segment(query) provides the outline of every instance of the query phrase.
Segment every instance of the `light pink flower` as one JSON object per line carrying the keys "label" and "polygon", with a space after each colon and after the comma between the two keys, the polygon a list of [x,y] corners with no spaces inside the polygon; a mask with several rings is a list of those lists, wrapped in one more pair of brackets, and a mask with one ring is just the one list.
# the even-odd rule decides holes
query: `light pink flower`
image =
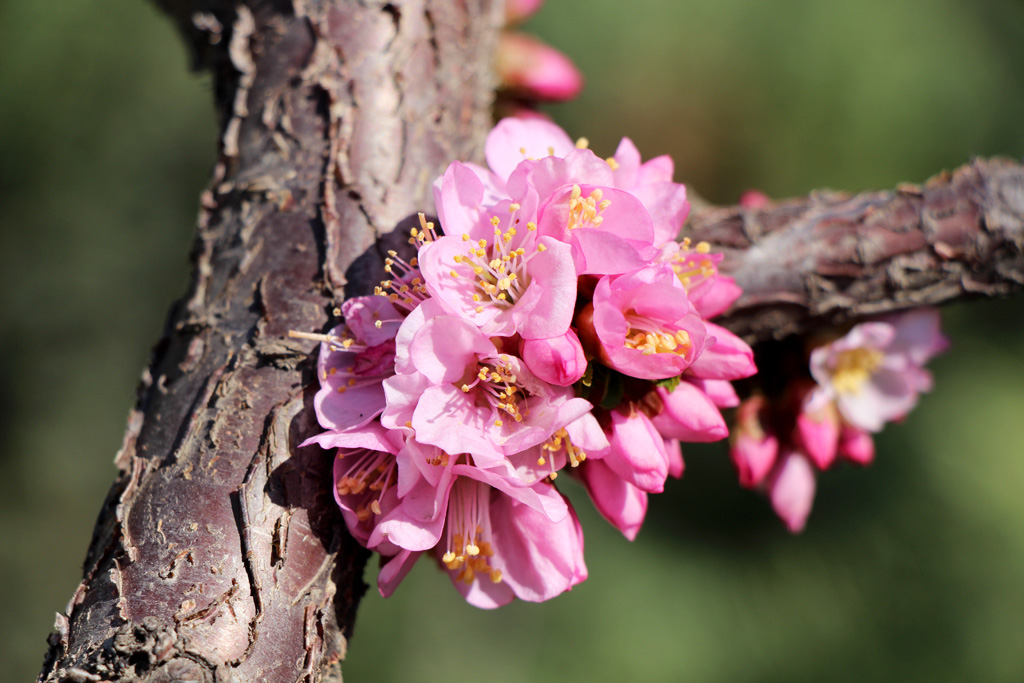
{"label": "light pink flower", "polygon": [[[691,306],[684,290],[669,267],[653,266],[616,277],[603,277],[595,288],[590,316],[593,336],[590,340],[595,352],[607,365],[629,376],[644,379],[661,379],[678,376],[704,352],[707,334],[705,324]],[[582,334],[588,318],[586,308],[579,318]]]}
{"label": "light pink flower", "polygon": [[815,349],[811,355],[811,373],[819,386],[809,401],[812,409],[833,400],[843,419],[852,426],[867,432],[878,432],[885,423],[903,418],[916,404],[919,393],[931,389],[931,374],[921,366],[949,345],[939,329],[939,313],[933,309],[918,309],[880,321],[856,324],[845,336],[825,346]]}
{"label": "light pink flower", "polygon": [[[519,334],[526,339],[541,339],[564,335],[569,327],[576,298],[576,274],[569,245],[549,237],[539,236],[535,225],[520,220],[521,205],[503,201],[494,207],[495,212],[485,221],[465,221],[466,231],[458,235],[450,233],[423,247],[419,255],[419,265],[429,291],[451,312],[471,322],[487,335],[509,337]],[[478,177],[469,173],[464,182],[479,185]],[[453,215],[459,208],[449,202],[445,215]]]}
{"label": "light pink flower", "polygon": [[383,382],[388,402],[382,416],[382,425],[392,429],[411,428],[418,441],[436,446],[449,453],[469,452],[486,466],[545,441],[557,430],[590,410],[592,404],[574,396],[570,388],[552,386],[536,378],[519,358],[498,348],[493,340],[464,318],[437,313],[438,304],[432,300],[419,306],[426,314],[410,314],[397,335],[396,366],[400,374]]}
{"label": "light pink flower", "polygon": [[387,299],[376,296],[351,298],[342,305],[342,312],[346,322],[332,330],[321,346],[317,372],[322,386],[313,401],[319,423],[324,429],[337,431],[364,425],[382,412],[385,405],[385,396],[381,384],[384,379],[394,374],[394,338],[403,318]]}

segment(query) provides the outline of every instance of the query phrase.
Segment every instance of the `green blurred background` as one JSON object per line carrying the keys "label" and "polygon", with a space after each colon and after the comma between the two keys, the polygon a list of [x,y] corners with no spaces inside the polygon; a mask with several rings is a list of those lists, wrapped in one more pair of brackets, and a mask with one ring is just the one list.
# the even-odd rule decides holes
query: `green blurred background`
{"label": "green blurred background", "polygon": [[[723,447],[687,449],[688,474],[653,501],[648,524],[632,545],[618,536],[577,497],[587,539],[589,581],[546,605],[515,604],[492,614],[467,607],[433,566],[419,566],[391,600],[366,596],[345,670],[349,681],[557,680],[724,681],[1021,681],[1024,669],[1024,297],[949,308],[945,319],[954,350],[934,362],[936,389],[906,421],[881,435],[877,463],[868,469],[841,468],[821,478],[817,505],[804,535],[789,536],[757,495],[737,488]],[[188,73],[186,52],[169,23],[145,0],[0,1],[0,615],[0,679],[29,681],[38,671],[54,612],[63,609],[76,584],[96,513],[114,473],[113,462],[137,380],[171,301],[184,291],[197,198],[214,159],[216,133],[208,78]],[[635,3],[551,1],[528,28],[573,56],[589,79],[583,97],[552,112],[573,136],[586,135],[597,153],[611,154],[620,135],[630,135],[645,155],[673,154],[677,177],[714,202],[732,202],[748,187],[778,197],[804,194],[813,188],[878,189],[925,178],[977,155],[1024,155],[1024,5],[994,0],[866,0],[844,3],[736,0],[644,0]]]}

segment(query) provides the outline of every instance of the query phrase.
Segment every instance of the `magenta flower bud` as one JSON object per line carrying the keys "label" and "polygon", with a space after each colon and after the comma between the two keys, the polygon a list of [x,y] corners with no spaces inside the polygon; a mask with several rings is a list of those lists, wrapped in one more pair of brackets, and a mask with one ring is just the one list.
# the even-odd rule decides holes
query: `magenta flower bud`
{"label": "magenta flower bud", "polygon": [[583,349],[575,332],[570,328],[564,335],[543,339],[524,340],[522,344],[522,357],[529,370],[541,380],[559,386],[570,386],[582,377],[586,370],[587,362]]}
{"label": "magenta flower bud", "polygon": [[871,434],[850,425],[845,425],[841,430],[838,448],[840,455],[860,465],[868,465],[873,461],[875,453],[874,443]]}
{"label": "magenta flower bud", "polygon": [[796,452],[783,453],[783,458],[769,485],[771,502],[774,510],[779,517],[784,522],[791,533],[798,533],[803,530],[812,506],[816,488],[816,482],[813,468],[807,458]]}
{"label": "magenta flower bud", "polygon": [[755,189],[745,191],[741,196],[739,203],[741,207],[749,209],[757,209],[765,207],[770,201],[769,197],[764,193]]}
{"label": "magenta flower bud", "polygon": [[566,101],[574,98],[581,92],[583,85],[583,76],[571,60],[559,51],[527,35],[518,33],[504,33],[500,38],[497,56],[497,72],[504,87],[529,98],[551,101]]}
{"label": "magenta flower bud", "polygon": [[505,4],[506,24],[517,24],[523,22],[537,12],[543,4],[545,0],[506,0]]}
{"label": "magenta flower bud", "polygon": [[805,404],[797,418],[797,435],[804,450],[815,465],[822,470],[828,469],[834,462],[836,457],[840,431],[838,414],[833,403],[828,402],[820,407],[810,406]]}
{"label": "magenta flower bud", "polygon": [[739,476],[740,485],[747,488],[755,488],[764,480],[776,462],[779,450],[778,438],[765,432],[760,420],[760,415],[765,403],[763,396],[755,396],[744,401],[738,408],[735,432],[730,454]]}

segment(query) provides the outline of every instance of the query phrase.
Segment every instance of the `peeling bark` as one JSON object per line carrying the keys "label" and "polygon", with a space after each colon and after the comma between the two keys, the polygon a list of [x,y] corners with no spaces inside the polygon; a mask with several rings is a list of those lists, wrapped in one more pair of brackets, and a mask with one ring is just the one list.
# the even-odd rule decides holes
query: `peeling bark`
{"label": "peeling bark", "polygon": [[501,4],[485,0],[463,3],[429,0],[384,3],[303,0],[241,3],[163,2],[191,39],[199,64],[213,71],[222,124],[221,153],[210,188],[203,194],[191,291],[174,309],[142,383],[117,464],[121,474],[106,498],[85,563],[83,581],[57,622],[40,680],[314,681],[337,676],[360,596],[366,554],[348,535],[331,497],[331,457],[318,449],[295,446],[318,430],[311,404],[317,385],[312,344],[287,339],[288,329],[324,330],[350,279],[365,286],[381,263],[376,239],[419,210],[431,210],[431,182],[451,159],[479,157],[495,86],[491,64]]}
{"label": "peeling bark", "polygon": [[753,343],[803,333],[893,311],[972,298],[1004,295],[1024,288],[1024,167],[1013,160],[977,160],[950,173],[939,174],[921,186],[904,184],[893,191],[852,195],[821,191],[806,197],[779,202],[762,209],[714,208],[697,211],[691,225],[691,239],[708,241],[726,253],[721,269],[735,278],[745,292],[724,318],[715,320]]}

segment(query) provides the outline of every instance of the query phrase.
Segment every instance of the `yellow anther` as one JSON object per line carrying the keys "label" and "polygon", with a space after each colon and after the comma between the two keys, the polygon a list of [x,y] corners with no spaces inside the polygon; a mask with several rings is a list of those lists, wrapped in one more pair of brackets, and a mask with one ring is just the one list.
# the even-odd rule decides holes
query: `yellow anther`
{"label": "yellow anther", "polygon": [[456,278],[458,277],[458,273],[454,270],[451,270],[449,274],[450,274],[451,277]]}
{"label": "yellow anther", "polygon": [[705,254],[709,253],[711,249],[711,245],[706,241],[702,241],[696,244],[695,249],[698,253]]}
{"label": "yellow anther", "polygon": [[608,157],[605,161],[613,171],[618,169],[620,165],[613,157]]}
{"label": "yellow anther", "polygon": [[535,231],[537,230],[537,226],[535,222],[531,221],[527,222],[527,227],[528,231]]}
{"label": "yellow anther", "polygon": [[462,241],[469,241],[470,239],[469,235],[464,233],[462,236]]}
{"label": "yellow anther", "polygon": [[509,205],[509,213],[513,213],[521,208],[520,204],[514,202]]}
{"label": "yellow anther", "polygon": [[500,220],[497,216],[493,216],[490,220],[490,221],[493,226],[497,226],[500,224]]}
{"label": "yellow anther", "polygon": [[577,149],[587,149],[589,146],[589,140],[585,137],[579,137],[576,142],[575,145]]}
{"label": "yellow anther", "polygon": [[377,498],[370,503],[370,508],[374,514],[379,515],[383,514]]}
{"label": "yellow anther", "polygon": [[536,247],[539,252],[543,252],[547,250],[547,248],[544,244],[540,244]]}
{"label": "yellow anther", "polygon": [[377,329],[378,329],[382,328],[382,322],[381,320],[377,320],[374,324]]}

